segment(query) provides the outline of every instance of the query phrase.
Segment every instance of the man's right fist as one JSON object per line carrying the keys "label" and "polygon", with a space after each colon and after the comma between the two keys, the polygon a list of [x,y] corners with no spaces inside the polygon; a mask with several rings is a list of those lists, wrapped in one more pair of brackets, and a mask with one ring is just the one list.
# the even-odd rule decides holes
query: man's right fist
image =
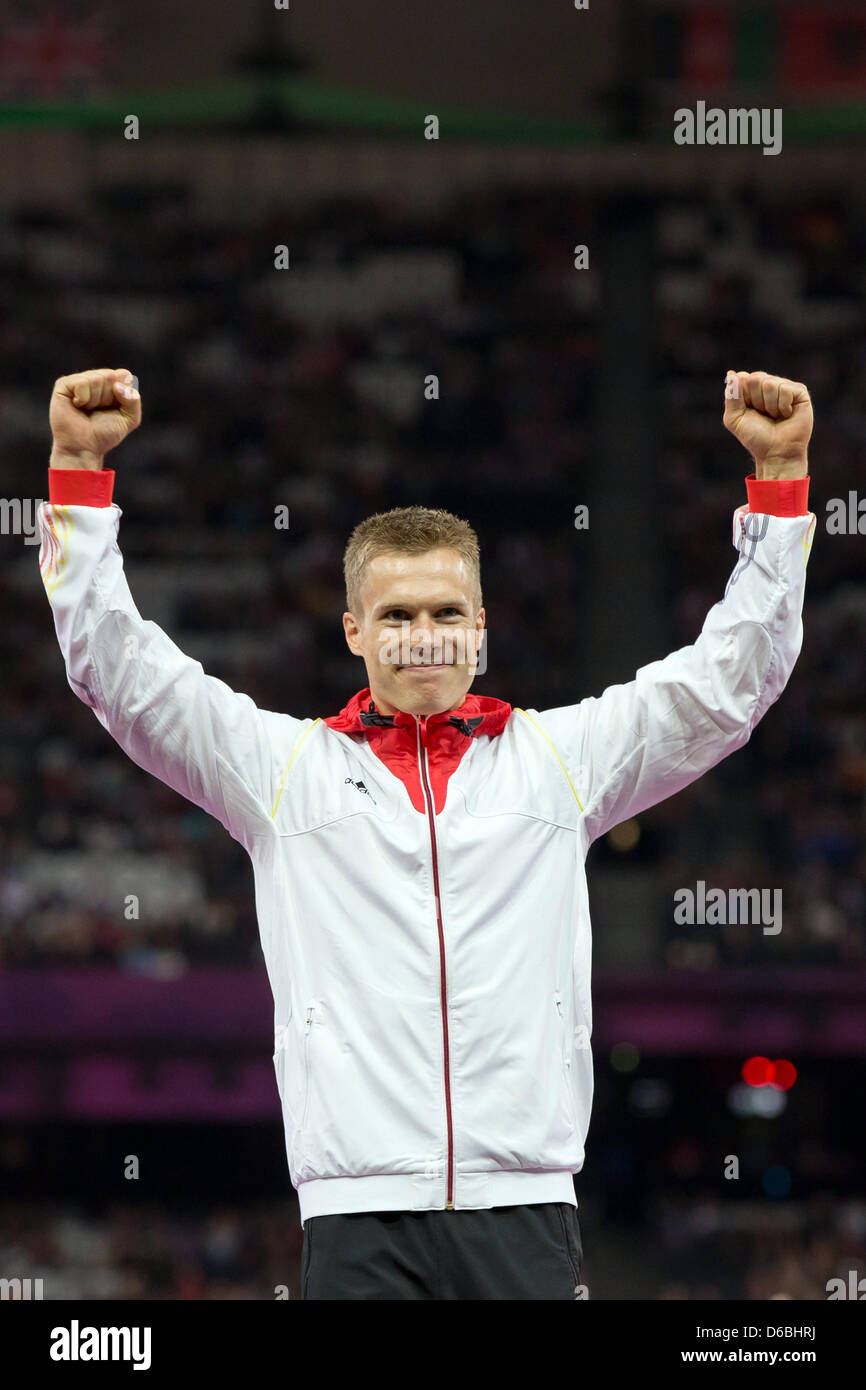
{"label": "man's right fist", "polygon": [[49,419],[53,437],[53,445],[49,465],[55,468],[101,469],[104,456],[141,423],[141,397],[135,388],[133,374],[123,369],[96,369],[58,378],[55,383],[50,405]]}

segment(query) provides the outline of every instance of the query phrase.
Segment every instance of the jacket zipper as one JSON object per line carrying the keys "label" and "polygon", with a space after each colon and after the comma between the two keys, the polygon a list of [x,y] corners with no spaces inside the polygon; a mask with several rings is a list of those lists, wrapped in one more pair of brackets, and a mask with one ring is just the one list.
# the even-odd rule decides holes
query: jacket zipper
{"label": "jacket zipper", "polygon": [[419,721],[416,716],[419,769],[421,774],[427,809],[431,844],[433,874],[440,956],[440,995],[444,1050],[444,1069],[448,1146],[447,1194],[446,1209],[453,1210],[453,1135],[450,1086],[449,1041],[447,1012],[446,977],[444,935],[441,911],[437,844],[435,830],[435,811],[427,775],[427,747],[426,718]]}

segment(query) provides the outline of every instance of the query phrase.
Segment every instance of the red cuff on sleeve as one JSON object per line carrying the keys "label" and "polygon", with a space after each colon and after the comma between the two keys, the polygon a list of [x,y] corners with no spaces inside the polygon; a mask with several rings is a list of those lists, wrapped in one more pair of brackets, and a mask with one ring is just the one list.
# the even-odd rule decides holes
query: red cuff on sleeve
{"label": "red cuff on sleeve", "polygon": [[73,468],[69,469],[53,468],[49,466],[49,501],[53,504],[87,505],[97,507],[108,507],[112,502],[115,471],[110,469],[93,470]]}
{"label": "red cuff on sleeve", "polygon": [[779,480],[773,479],[757,480],[754,473],[745,478],[750,512],[764,513],[777,516],[792,517],[806,515],[808,511],[809,474],[802,478],[787,480]]}

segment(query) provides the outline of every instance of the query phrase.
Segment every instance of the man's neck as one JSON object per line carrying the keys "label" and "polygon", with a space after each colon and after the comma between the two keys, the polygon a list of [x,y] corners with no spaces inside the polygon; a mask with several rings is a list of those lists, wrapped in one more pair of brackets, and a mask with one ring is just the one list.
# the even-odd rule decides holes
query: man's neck
{"label": "man's neck", "polygon": [[458,702],[441,710],[436,708],[419,711],[402,711],[392,706],[387,702],[376,697],[375,692],[371,691],[371,697],[379,713],[390,716],[403,712],[411,714],[419,719],[426,719],[435,714],[457,712],[465,703],[467,696],[465,692]]}

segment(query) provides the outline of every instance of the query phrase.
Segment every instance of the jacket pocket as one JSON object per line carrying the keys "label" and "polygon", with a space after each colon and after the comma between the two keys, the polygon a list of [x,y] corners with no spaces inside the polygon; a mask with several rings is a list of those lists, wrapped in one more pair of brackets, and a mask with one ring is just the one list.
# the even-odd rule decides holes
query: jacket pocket
{"label": "jacket pocket", "polygon": [[575,1129],[575,1121],[572,1088],[572,1072],[570,1048],[571,1036],[568,1025],[567,1012],[562,992],[557,990],[553,996],[558,1025],[557,1038],[560,1060],[560,1069],[562,1104],[564,1114],[571,1129]]}
{"label": "jacket pocket", "polygon": [[310,998],[286,1023],[276,1028],[274,1064],[284,1115],[290,1164],[300,1162],[311,1155],[310,1141],[317,1122],[316,1090],[317,1084],[317,1036],[323,1023],[322,1000]]}
{"label": "jacket pocket", "polygon": [[317,1001],[310,1001],[305,1009],[304,1028],[304,1046],[303,1095],[300,1124],[301,1135],[305,1131],[309,1120],[310,1100],[312,1089],[312,1082],[314,1039],[315,1028],[317,1024]]}
{"label": "jacket pocket", "polygon": [[303,1010],[302,1072],[297,1147],[299,1157],[313,1158],[319,1149],[319,1137],[316,1132],[322,1118],[318,1101],[321,1066],[321,1029],[326,1026],[325,1009],[322,999],[316,998],[307,1000]]}

